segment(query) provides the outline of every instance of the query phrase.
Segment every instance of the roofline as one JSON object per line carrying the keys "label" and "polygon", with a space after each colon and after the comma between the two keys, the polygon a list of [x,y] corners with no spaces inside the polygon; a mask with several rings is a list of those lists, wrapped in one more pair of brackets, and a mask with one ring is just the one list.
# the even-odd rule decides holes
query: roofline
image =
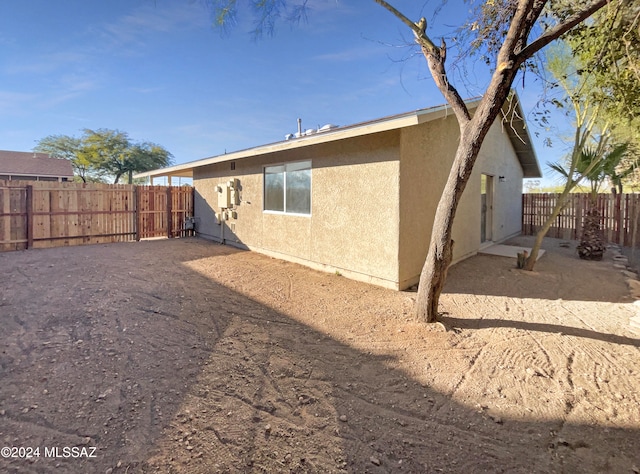
{"label": "roofline", "polygon": [[44,177],[67,178],[72,178],[75,176],[72,174],[47,174],[46,172],[28,173],[5,172],[0,169],[0,175],[9,176],[33,177]]}
{"label": "roofline", "polygon": [[[136,174],[134,178],[139,178],[155,176],[189,176],[184,171],[192,172],[193,168],[224,162],[268,154],[281,151],[330,142],[387,131],[426,122],[449,115],[451,109],[449,105],[442,105],[431,108],[422,109],[340,127],[314,134],[254,147],[197,160],[178,165]],[[466,102],[471,109],[479,104],[479,99]]]}
{"label": "roofline", "polygon": [[[240,150],[146,172],[135,174],[133,178],[158,177],[192,177],[194,168],[252,157],[319,144],[398,129],[427,122],[448,116],[451,112],[451,108],[447,103],[438,106],[422,109],[340,127],[314,134]],[[503,106],[503,113],[506,118],[510,113],[512,126],[507,128],[507,132],[522,166],[525,177],[537,177],[541,176],[531,139],[526,128],[518,97],[514,90],[515,106],[513,111],[510,104],[507,110]],[[480,97],[465,101],[469,109],[474,109],[480,104]],[[523,143],[523,147],[517,147],[516,143]],[[519,130],[514,130],[517,123]]]}

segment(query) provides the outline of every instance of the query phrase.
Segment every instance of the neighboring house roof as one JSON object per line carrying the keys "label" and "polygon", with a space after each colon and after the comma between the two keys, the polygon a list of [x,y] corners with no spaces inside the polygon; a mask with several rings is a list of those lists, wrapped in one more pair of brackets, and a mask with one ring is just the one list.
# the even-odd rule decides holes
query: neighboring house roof
{"label": "neighboring house roof", "polygon": [[43,153],[29,152],[5,151],[0,150],[0,175],[9,175],[17,177],[21,176],[30,177],[48,177],[73,178],[73,168],[71,162],[65,159],[52,158],[47,154]]}
{"label": "neighboring house roof", "polygon": [[[338,127],[301,137],[215,156],[169,167],[136,174],[135,178],[168,176],[183,177],[192,177],[194,168],[222,162],[231,161],[291,149],[392,130],[428,122],[452,114],[450,106],[442,105],[346,126]],[[503,107],[504,128],[509,137],[522,168],[525,178],[541,177],[542,175],[517,95],[515,91]],[[473,110],[478,106],[480,99],[466,101],[468,109]]]}

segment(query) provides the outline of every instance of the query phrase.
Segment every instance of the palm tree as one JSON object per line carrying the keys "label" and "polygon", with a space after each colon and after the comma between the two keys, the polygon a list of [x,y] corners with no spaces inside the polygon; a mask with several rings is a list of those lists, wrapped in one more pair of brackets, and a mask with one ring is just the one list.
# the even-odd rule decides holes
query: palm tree
{"label": "palm tree", "polygon": [[587,148],[582,152],[578,164],[578,172],[586,171],[585,177],[590,182],[589,205],[584,218],[581,239],[577,249],[580,258],[588,260],[601,260],[605,251],[606,247],[601,227],[601,214],[597,204],[598,191],[603,183],[608,179],[617,186],[621,186],[622,179],[634,170],[634,166],[619,172],[621,160],[627,152],[628,144],[621,144],[616,146],[609,152],[603,155],[597,149]]}

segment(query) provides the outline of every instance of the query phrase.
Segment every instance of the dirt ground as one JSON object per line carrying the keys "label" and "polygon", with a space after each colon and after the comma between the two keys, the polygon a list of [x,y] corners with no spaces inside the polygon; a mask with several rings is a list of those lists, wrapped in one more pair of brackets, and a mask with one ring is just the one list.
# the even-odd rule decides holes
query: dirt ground
{"label": "dirt ground", "polygon": [[613,266],[610,251],[603,262],[581,262],[561,241],[549,240],[535,273],[516,271],[514,259],[479,255],[452,267],[442,300],[444,328],[413,321],[410,316],[415,293],[391,291],[198,239],[181,239],[0,253],[0,445],[19,448],[0,461],[0,472],[139,473],[383,473],[387,472],[640,473],[640,336],[627,324],[640,308],[633,303],[624,275]]}

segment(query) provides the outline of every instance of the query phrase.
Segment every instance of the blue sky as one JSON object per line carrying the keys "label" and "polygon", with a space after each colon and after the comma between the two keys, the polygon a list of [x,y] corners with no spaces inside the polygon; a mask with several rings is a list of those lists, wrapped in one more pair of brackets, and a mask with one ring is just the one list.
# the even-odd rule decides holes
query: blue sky
{"label": "blue sky", "polygon": [[[411,34],[403,24],[371,0],[311,0],[308,21],[295,25],[280,23],[274,36],[254,42],[248,33],[252,26],[246,15],[226,36],[212,26],[212,17],[203,0],[32,0],[4,2],[0,9],[0,150],[29,151],[44,136],[61,134],[79,136],[83,129],[109,128],[127,132],[133,140],[155,142],[168,149],[179,163],[282,140],[285,134],[295,132],[298,116],[306,129],[329,123],[345,125],[444,103],[429,74],[424,59],[410,46]],[[466,16],[468,8],[462,0],[450,0],[434,20],[433,13],[441,0],[401,0],[393,3],[410,18],[426,17],[434,27],[427,31],[435,38],[449,34]],[[469,62],[466,76],[455,74],[455,82],[465,97],[479,96],[488,77],[483,64]],[[535,78],[528,78],[525,89],[519,91],[526,114],[532,111],[540,93]],[[565,150],[544,148],[541,137],[535,145],[542,166]]]}

